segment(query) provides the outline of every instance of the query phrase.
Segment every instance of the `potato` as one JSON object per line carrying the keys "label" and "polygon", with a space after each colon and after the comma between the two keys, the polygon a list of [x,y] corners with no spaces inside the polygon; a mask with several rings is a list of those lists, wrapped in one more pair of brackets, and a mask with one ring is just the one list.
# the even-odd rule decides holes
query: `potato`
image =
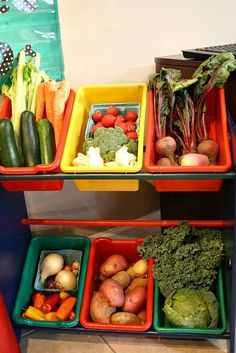
{"label": "potato", "polygon": [[117,307],[121,307],[124,303],[124,292],[122,286],[116,281],[112,279],[107,279],[101,284],[99,288],[99,292],[105,297],[108,302],[109,305],[112,306]]}
{"label": "potato", "polygon": [[135,288],[140,286],[141,287],[145,287],[143,288],[147,287],[147,285],[148,279],[146,278],[139,278],[137,277],[132,280],[130,284],[127,288],[125,292],[126,293],[127,293],[131,290]]}
{"label": "potato", "polygon": [[148,269],[148,264],[146,260],[144,259],[140,259],[142,260],[139,260],[130,266],[127,271],[132,280],[133,279],[136,277],[145,277],[147,275]]}
{"label": "potato", "polygon": [[142,324],[146,321],[146,310],[145,309],[141,310],[141,311],[137,313],[137,315],[140,320]]}
{"label": "potato", "polygon": [[140,320],[137,315],[133,313],[123,312],[117,312],[111,316],[111,323],[116,324],[140,324]]}
{"label": "potato", "polygon": [[102,264],[100,268],[100,274],[101,274],[106,277],[109,278],[113,276],[119,272],[128,268],[128,263],[126,259],[123,255],[119,254],[115,254],[110,256],[102,263]]}
{"label": "potato", "polygon": [[122,308],[122,311],[134,313],[138,313],[144,306],[146,302],[147,297],[146,292],[146,288],[142,287],[139,286],[129,291],[125,296],[125,300],[124,304]]}
{"label": "potato", "polygon": [[114,280],[118,282],[122,287],[124,289],[128,287],[131,281],[131,279],[127,272],[128,271],[121,271],[119,272],[111,278]]}
{"label": "potato", "polygon": [[134,264],[130,265],[126,272],[127,272],[131,279],[134,279],[136,276],[133,269],[134,265],[132,265]]}
{"label": "potato", "polygon": [[116,312],[116,307],[113,307],[108,304],[108,302],[104,296],[99,292],[94,292],[92,298],[90,305],[90,314],[92,321],[100,323],[104,323],[106,324],[110,323],[110,318],[112,314]]}
{"label": "potato", "polygon": [[133,266],[133,269],[134,273],[136,276],[137,277],[145,277],[147,275],[148,269],[148,264],[146,260],[144,259],[140,259],[142,260],[138,260]]}

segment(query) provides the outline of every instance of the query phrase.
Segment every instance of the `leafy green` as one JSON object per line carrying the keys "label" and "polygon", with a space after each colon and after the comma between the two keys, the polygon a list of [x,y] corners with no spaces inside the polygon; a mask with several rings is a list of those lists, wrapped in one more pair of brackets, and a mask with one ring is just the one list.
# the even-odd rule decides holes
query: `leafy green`
{"label": "leafy green", "polygon": [[194,72],[192,77],[197,79],[197,83],[195,85],[194,94],[193,98],[195,107],[196,115],[197,134],[200,141],[208,139],[208,135],[206,127],[205,118],[204,114],[206,109],[205,104],[206,98],[209,92],[216,86],[222,88],[226,82],[231,72],[233,72],[236,68],[236,61],[233,54],[230,52],[228,52],[212,56],[201,64],[195,72]]}
{"label": "leafy green", "polygon": [[199,290],[197,289],[184,288],[173,292],[166,298],[163,310],[168,320],[173,326],[191,328],[216,328],[218,324],[219,318],[219,307],[217,299],[213,293],[209,291],[202,289]]}
{"label": "leafy green", "polygon": [[159,287],[162,294],[166,297],[174,290],[188,287],[198,289],[203,288],[208,290],[212,288],[217,275],[217,269],[223,257],[223,244],[221,231],[217,229],[203,228],[196,228],[192,226],[187,222],[182,222],[179,226],[166,228],[159,236],[147,236],[138,248],[139,254],[146,259],[151,258],[155,258],[155,263],[153,269],[153,277],[159,281]]}

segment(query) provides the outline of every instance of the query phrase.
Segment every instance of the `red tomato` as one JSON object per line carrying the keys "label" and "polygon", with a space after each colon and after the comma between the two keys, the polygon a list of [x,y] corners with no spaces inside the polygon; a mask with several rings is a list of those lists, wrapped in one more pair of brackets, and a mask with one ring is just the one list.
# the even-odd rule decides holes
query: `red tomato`
{"label": "red tomato", "polygon": [[135,122],[131,121],[127,121],[126,123],[127,129],[128,131],[135,132],[136,128],[136,126]]}
{"label": "red tomato", "polygon": [[116,117],[112,115],[105,115],[104,117],[103,115],[101,122],[103,126],[109,128],[109,127],[113,127],[116,120]]}
{"label": "red tomato", "polygon": [[134,122],[137,120],[138,116],[136,112],[132,111],[128,112],[127,112],[125,116],[126,120],[129,120],[130,122],[130,120]]}
{"label": "red tomato", "polygon": [[92,129],[93,134],[94,134],[96,130],[104,126],[101,124],[103,123],[99,122],[93,126]]}
{"label": "red tomato", "polygon": [[137,140],[138,138],[138,136],[136,132],[126,132],[126,136],[131,139]]}
{"label": "red tomato", "polygon": [[109,106],[107,110],[107,114],[110,115],[117,116],[119,111],[118,112],[118,108],[114,106]]}
{"label": "red tomato", "polygon": [[103,116],[102,112],[100,111],[96,111],[94,112],[92,117],[95,122],[100,122]]}

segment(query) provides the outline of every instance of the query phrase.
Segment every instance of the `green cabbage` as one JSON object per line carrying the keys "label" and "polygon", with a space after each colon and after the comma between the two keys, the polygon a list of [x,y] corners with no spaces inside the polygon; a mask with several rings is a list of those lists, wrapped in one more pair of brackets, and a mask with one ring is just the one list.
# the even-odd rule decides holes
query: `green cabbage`
{"label": "green cabbage", "polygon": [[173,292],[166,298],[163,310],[165,314],[167,319],[172,325],[176,327],[195,328],[217,328],[218,323],[219,319],[219,315],[218,302],[216,296],[212,292],[202,289],[182,288],[184,289],[177,290]]}

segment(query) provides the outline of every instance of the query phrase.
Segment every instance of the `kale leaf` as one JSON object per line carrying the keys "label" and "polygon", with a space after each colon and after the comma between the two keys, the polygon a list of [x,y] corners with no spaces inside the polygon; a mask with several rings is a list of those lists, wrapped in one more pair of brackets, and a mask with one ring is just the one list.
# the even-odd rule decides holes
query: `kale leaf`
{"label": "kale leaf", "polygon": [[187,222],[182,222],[179,226],[166,228],[160,235],[154,236],[147,236],[143,242],[138,247],[139,254],[144,258],[154,258],[155,262],[153,269],[153,277],[158,280],[161,293],[166,297],[174,290],[188,287],[191,288],[211,290],[218,273],[217,269],[221,262],[224,248],[222,238],[221,230],[206,228],[196,228],[192,226]]}

